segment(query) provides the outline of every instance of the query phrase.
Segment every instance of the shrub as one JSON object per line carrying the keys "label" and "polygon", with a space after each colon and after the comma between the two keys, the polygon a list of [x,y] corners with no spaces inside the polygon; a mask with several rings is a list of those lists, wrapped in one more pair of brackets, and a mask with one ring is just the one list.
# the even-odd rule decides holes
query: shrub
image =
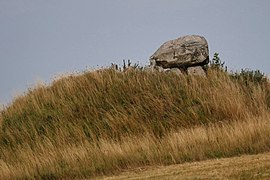
{"label": "shrub", "polygon": [[210,62],[210,68],[223,71],[227,71],[227,67],[223,65],[226,63],[224,61],[222,62],[219,57],[219,53],[214,53],[214,57],[213,58]]}
{"label": "shrub", "polygon": [[231,74],[231,76],[232,78],[245,83],[247,85],[251,83],[262,84],[266,82],[267,80],[267,79],[264,73],[263,73],[259,70],[242,69],[241,70],[240,72],[236,72],[233,74]]}

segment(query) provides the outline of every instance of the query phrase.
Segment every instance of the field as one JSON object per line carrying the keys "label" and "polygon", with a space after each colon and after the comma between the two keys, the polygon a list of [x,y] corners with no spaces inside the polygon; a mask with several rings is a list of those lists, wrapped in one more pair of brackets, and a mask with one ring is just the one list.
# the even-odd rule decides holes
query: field
{"label": "field", "polygon": [[141,179],[161,179],[159,180],[168,179],[230,179],[270,179],[270,156],[269,152],[264,154],[252,155],[245,155],[238,157],[215,159],[199,162],[185,163],[177,165],[162,166],[152,167],[139,168],[130,170],[123,172],[119,175],[115,176],[99,178],[100,179],[108,180],[121,179],[134,179],[132,180]]}
{"label": "field", "polygon": [[[163,177],[175,173],[182,173],[185,168],[195,168],[197,162],[202,161],[197,165],[203,169],[200,177],[204,178],[205,172],[217,172],[228,163],[236,164],[232,172],[232,177],[241,177],[252,171],[247,171],[242,164],[237,164],[238,160],[233,158],[227,159],[220,159],[221,165],[215,164],[217,160],[210,160],[219,158],[239,156],[245,154],[255,154],[264,153],[256,160],[255,156],[240,156],[240,162],[266,162],[265,159],[269,160],[270,138],[270,84],[266,81],[258,82],[251,80],[232,77],[229,73],[214,69],[208,69],[207,78],[194,76],[149,72],[135,69],[124,72],[117,71],[110,69],[89,71],[60,78],[48,86],[40,84],[14,100],[10,105],[2,110],[0,118],[0,179],[17,178],[42,178],[46,179],[63,178],[101,178],[119,174],[125,170],[148,168],[147,173],[142,172],[142,178],[145,178],[146,174]],[[258,166],[247,177],[251,177],[261,169],[263,173],[268,173],[269,163],[264,166]],[[185,176],[190,178],[187,169]],[[224,176],[231,174],[223,172]]]}

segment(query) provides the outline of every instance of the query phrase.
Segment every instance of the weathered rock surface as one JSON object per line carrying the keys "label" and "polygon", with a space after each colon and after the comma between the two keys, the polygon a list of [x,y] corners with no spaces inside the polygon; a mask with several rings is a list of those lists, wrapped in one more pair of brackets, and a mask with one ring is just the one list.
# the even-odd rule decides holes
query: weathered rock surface
{"label": "weathered rock surface", "polygon": [[201,66],[195,66],[193,67],[189,67],[187,70],[187,74],[190,75],[194,75],[199,76],[206,77],[206,73],[205,72]]}
{"label": "weathered rock surface", "polygon": [[183,74],[180,69],[176,68],[171,68],[173,69],[166,69],[165,72],[168,73],[176,73],[174,74],[181,76],[179,75],[183,75]]}
{"label": "weathered rock surface", "polygon": [[163,44],[150,58],[150,61],[151,65],[156,66],[160,66],[164,68],[186,68],[192,66],[201,66],[207,64],[209,61],[209,55],[208,44],[205,38],[201,36],[197,35],[191,35],[189,36],[184,36],[177,39],[168,41]]}
{"label": "weathered rock surface", "polygon": [[164,72],[164,68],[160,66],[157,66],[153,68],[159,72]]}

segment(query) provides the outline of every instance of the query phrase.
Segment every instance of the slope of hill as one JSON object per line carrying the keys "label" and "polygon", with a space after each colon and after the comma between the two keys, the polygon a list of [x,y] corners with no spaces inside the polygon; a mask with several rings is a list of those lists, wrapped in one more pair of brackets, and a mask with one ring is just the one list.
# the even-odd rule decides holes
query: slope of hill
{"label": "slope of hill", "polygon": [[266,82],[259,83],[233,79],[228,73],[210,69],[206,78],[201,77],[151,72],[136,70],[121,72],[109,69],[96,71],[68,76],[53,82],[50,86],[39,86],[30,90],[24,95],[15,99],[13,103],[1,112],[0,121],[0,179],[15,178],[87,178],[102,175],[115,174],[125,169],[147,166],[165,165],[204,160],[212,158],[227,157],[244,154],[252,154],[270,151],[270,110],[270,85]]}

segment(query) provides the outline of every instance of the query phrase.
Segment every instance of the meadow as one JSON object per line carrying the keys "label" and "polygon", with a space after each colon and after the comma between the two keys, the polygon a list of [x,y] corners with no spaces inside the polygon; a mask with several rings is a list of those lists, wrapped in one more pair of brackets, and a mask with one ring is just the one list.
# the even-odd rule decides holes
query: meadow
{"label": "meadow", "polygon": [[114,175],[126,170],[140,167],[178,164],[217,158],[269,152],[270,146],[270,85],[266,80],[255,81],[243,75],[232,74],[216,68],[209,68],[207,72],[207,78],[197,76],[181,75],[170,73],[151,72],[135,69],[123,72],[107,68],[65,76],[54,81],[49,85],[38,85],[30,89],[24,94],[14,99],[12,103],[1,111],[0,120],[0,179],[29,178],[41,178],[45,179],[64,178],[86,178],[99,177],[105,175]]}

